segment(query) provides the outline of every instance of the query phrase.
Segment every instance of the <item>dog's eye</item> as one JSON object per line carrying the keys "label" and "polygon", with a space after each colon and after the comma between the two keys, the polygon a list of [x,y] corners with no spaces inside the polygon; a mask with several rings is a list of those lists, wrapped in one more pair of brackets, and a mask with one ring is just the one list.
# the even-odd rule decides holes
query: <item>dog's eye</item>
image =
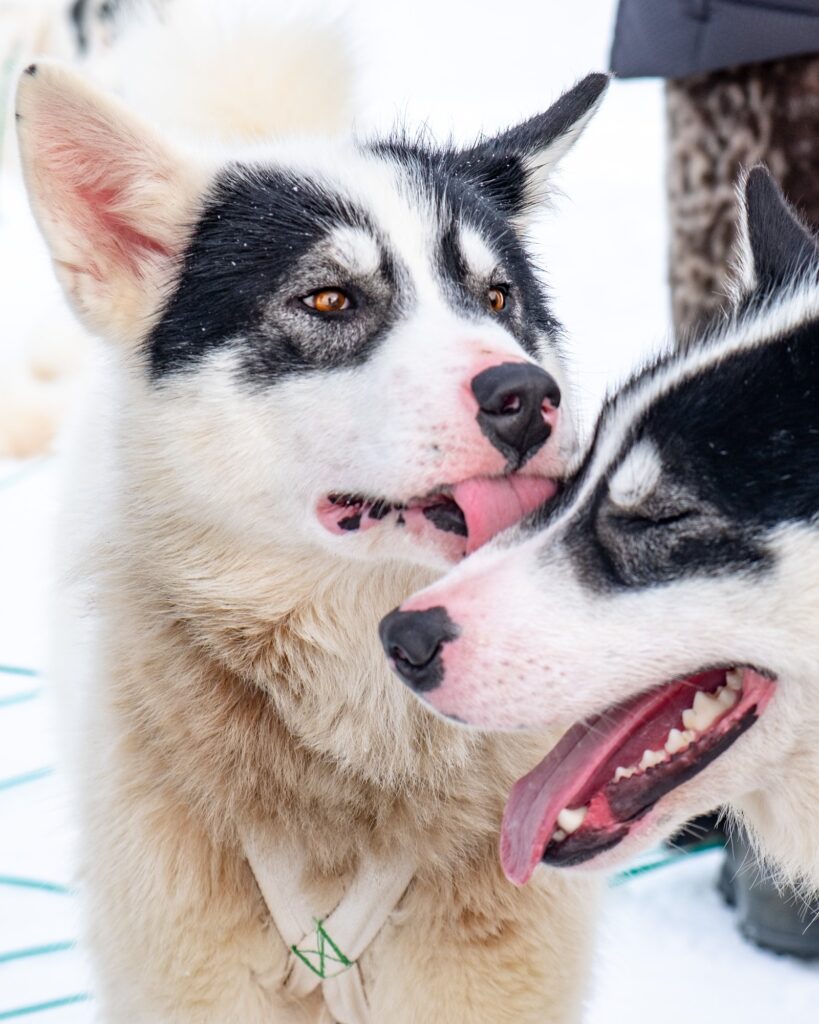
{"label": "dog's eye", "polygon": [[333,314],[353,308],[353,304],[349,296],[343,291],[339,289],[323,289],[304,296],[301,300],[305,305],[319,313],[326,314]]}
{"label": "dog's eye", "polygon": [[701,510],[693,508],[683,508],[681,509],[653,510],[633,510],[613,512],[612,517],[622,528],[632,531],[640,531],[654,527],[667,527],[701,518]]}
{"label": "dog's eye", "polygon": [[486,294],[488,303],[493,312],[500,312],[505,308],[507,300],[507,293],[504,287],[495,285],[489,288]]}

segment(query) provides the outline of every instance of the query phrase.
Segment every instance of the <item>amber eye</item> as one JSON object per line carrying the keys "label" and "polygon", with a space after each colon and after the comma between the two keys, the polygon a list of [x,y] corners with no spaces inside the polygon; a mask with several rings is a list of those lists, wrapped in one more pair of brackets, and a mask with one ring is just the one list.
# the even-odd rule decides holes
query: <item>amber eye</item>
{"label": "amber eye", "polygon": [[352,308],[352,302],[344,291],[337,289],[323,289],[303,297],[301,301],[310,308],[320,313],[327,314],[337,313]]}
{"label": "amber eye", "polygon": [[496,286],[492,286],[487,291],[487,298],[490,308],[496,313],[502,311],[506,305],[506,293],[504,289]]}

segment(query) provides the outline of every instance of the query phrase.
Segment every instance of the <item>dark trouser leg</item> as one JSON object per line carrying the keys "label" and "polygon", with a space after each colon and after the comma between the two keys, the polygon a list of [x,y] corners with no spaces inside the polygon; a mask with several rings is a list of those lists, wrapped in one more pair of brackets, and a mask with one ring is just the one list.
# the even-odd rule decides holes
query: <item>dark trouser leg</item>
{"label": "dark trouser leg", "polygon": [[677,339],[682,345],[698,324],[725,305],[735,233],[735,185],[740,172],[762,162],[773,172],[788,198],[815,228],[819,230],[819,55],[756,64],[667,82],[668,152],[667,180],[671,231],[670,270],[673,320]]}

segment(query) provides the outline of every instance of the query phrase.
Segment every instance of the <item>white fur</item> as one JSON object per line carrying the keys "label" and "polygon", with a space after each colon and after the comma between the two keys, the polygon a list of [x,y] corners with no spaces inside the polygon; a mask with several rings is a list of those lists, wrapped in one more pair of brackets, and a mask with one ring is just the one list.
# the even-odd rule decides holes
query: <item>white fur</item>
{"label": "white fur", "polygon": [[643,439],[631,448],[626,457],[608,481],[610,499],[618,506],[628,509],[636,506],[652,493],[658,482],[662,469],[659,454],[652,442]]}

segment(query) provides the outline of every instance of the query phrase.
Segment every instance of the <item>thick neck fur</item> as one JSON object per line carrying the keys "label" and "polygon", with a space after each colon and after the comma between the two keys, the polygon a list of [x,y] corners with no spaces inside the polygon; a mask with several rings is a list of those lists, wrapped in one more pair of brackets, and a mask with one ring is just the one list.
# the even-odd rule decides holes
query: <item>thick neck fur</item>
{"label": "thick neck fur", "polygon": [[333,868],[354,858],[363,834],[371,835],[374,848],[419,842],[429,870],[451,869],[494,846],[505,796],[514,779],[542,755],[543,740],[487,736],[446,723],[423,708],[390,673],[376,634],[379,619],[430,578],[429,572],[398,564],[341,563],[314,549],[285,546],[266,551],[214,525],[205,527],[151,475],[151,460],[135,458],[123,476],[114,546],[105,555],[103,609],[119,623],[102,633],[119,646],[105,653],[114,670],[116,711],[126,721],[128,747],[147,747],[167,765],[167,785],[182,787],[185,803],[196,808],[209,830],[229,841],[235,823],[261,820],[303,837],[319,867]]}

